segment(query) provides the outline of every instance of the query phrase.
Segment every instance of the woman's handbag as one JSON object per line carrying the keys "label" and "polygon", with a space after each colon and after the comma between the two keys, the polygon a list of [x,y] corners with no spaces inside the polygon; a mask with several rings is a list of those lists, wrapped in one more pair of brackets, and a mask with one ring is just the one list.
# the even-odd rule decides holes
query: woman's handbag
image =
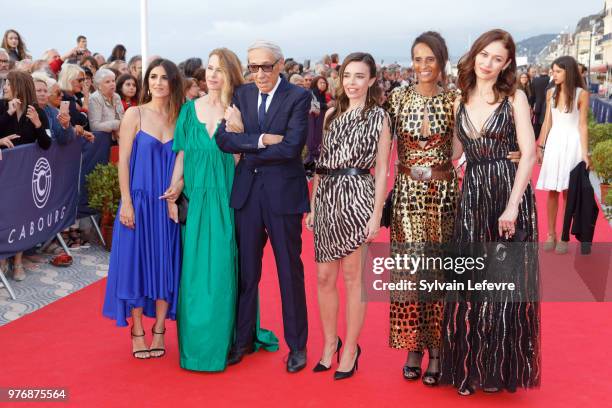
{"label": "woman's handbag", "polygon": [[382,212],[381,222],[381,226],[384,227],[389,228],[391,224],[392,215],[393,207],[393,188],[388,194],[387,198],[386,198]]}
{"label": "woman's handbag", "polygon": [[[390,228],[391,224],[393,209],[393,189],[391,189],[388,194],[383,207],[380,226],[383,227]],[[391,153],[389,159],[389,174],[390,170],[395,139],[395,135],[397,130],[398,115],[396,115],[396,119],[394,125],[391,130],[392,143],[391,148]]]}
{"label": "woman's handbag", "polygon": [[177,199],[175,203],[177,204],[178,210],[178,220],[180,224],[184,225],[186,224],[187,216],[189,201],[185,195],[184,193],[181,193]]}

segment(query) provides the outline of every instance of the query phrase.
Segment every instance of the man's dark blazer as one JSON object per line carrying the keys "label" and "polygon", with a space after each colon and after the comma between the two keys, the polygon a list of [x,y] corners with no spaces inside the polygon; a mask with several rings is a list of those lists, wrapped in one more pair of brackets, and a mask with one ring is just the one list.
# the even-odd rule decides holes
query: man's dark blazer
{"label": "man's dark blazer", "polygon": [[550,77],[547,75],[540,75],[533,80],[532,85],[534,91],[535,101],[533,109],[537,120],[537,124],[543,124],[545,116],[546,110],[546,94],[550,80]]}
{"label": "man's dark blazer", "polygon": [[[308,115],[312,95],[304,89],[291,84],[282,79],[274,95],[265,117],[264,125],[260,128],[258,121],[258,89],[254,83],[246,84],[239,87],[234,92],[233,103],[241,112],[245,133],[234,133],[226,131],[225,120],[221,123],[216,140],[221,151],[242,155],[236,169],[230,202],[232,208],[241,209],[247,200],[256,174],[263,179],[265,192],[270,199],[271,210],[277,214],[301,214],[310,211],[306,177],[301,158],[301,154],[306,141],[308,130]],[[258,149],[258,141],[262,133],[284,135],[283,142]]]}

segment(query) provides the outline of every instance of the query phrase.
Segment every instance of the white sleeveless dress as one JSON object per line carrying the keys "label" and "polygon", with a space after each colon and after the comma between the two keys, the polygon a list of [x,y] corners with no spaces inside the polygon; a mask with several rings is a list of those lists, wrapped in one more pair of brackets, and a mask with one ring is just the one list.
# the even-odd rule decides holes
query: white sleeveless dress
{"label": "white sleeveless dress", "polygon": [[[542,190],[551,190],[560,192],[568,189],[570,172],[582,161],[582,150],[580,142],[578,101],[580,94],[583,90],[580,88],[576,88],[576,94],[572,111],[568,113],[561,111],[555,107],[551,107],[552,117],[552,127],[547,138],[543,160],[536,188]],[[551,97],[551,106],[554,101]]]}

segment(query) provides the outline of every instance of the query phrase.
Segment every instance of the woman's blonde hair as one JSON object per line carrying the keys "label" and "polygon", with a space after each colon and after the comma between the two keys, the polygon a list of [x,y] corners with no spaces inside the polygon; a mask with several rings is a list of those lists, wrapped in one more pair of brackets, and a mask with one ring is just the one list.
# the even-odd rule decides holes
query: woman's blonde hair
{"label": "woman's blonde hair", "polygon": [[79,77],[80,72],[84,74],[84,70],[76,64],[70,64],[64,63],[58,77],[58,83],[62,91],[73,93],[71,82]]}
{"label": "woman's blonde hair", "polygon": [[226,107],[230,106],[232,99],[234,89],[244,83],[244,79],[242,75],[242,66],[240,60],[234,52],[226,48],[216,48],[209,55],[209,60],[214,54],[218,57],[221,70],[224,75],[224,82],[221,94],[221,102]]}
{"label": "woman's blonde hair", "polygon": [[49,77],[45,73],[40,71],[36,71],[31,74],[32,77],[35,82],[40,82],[45,83],[45,85],[49,88],[50,88],[57,83],[54,79]]}

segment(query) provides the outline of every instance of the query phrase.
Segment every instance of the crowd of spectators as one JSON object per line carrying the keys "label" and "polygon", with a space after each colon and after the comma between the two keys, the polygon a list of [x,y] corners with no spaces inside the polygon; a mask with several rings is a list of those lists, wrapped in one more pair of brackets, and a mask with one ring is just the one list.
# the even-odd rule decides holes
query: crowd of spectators
{"label": "crowd of spectators", "polygon": [[[38,143],[43,150],[52,143],[65,144],[78,138],[84,146],[95,141],[94,132],[103,132],[116,141],[121,120],[126,109],[138,105],[142,86],[142,59],[140,55],[129,55],[125,46],[117,43],[107,59],[101,52],[92,52],[88,47],[88,38],[82,34],[77,37],[73,48],[61,54],[57,49],[47,49],[36,59],[29,53],[24,39],[17,31],[10,29],[5,32],[0,50],[0,148],[7,149],[26,143]],[[314,169],[314,163],[318,156],[323,132],[323,119],[326,111],[335,105],[336,91],[342,85],[339,77],[340,55],[333,53],[325,56],[312,65],[309,59],[301,63],[289,57],[285,61],[283,77],[291,83],[309,90],[312,94],[307,145],[303,153],[304,164],[309,175]],[[193,56],[177,64],[183,75],[186,99],[193,99],[206,94],[206,72],[203,59]],[[378,67],[378,83],[382,90],[381,105],[393,89],[414,83],[413,68],[391,64]],[[517,75],[517,86],[524,90],[533,104],[535,97],[531,83],[537,70],[530,69]],[[77,223],[64,234],[70,248],[76,249],[87,245]],[[20,280],[24,277],[21,256],[16,256],[13,265],[15,279]],[[252,81],[251,74],[244,68],[245,82]],[[58,245],[51,245],[51,251],[62,252]],[[446,86],[453,87],[453,77]],[[19,121],[23,114],[28,121]],[[0,266],[5,269],[7,264],[3,262]]]}

